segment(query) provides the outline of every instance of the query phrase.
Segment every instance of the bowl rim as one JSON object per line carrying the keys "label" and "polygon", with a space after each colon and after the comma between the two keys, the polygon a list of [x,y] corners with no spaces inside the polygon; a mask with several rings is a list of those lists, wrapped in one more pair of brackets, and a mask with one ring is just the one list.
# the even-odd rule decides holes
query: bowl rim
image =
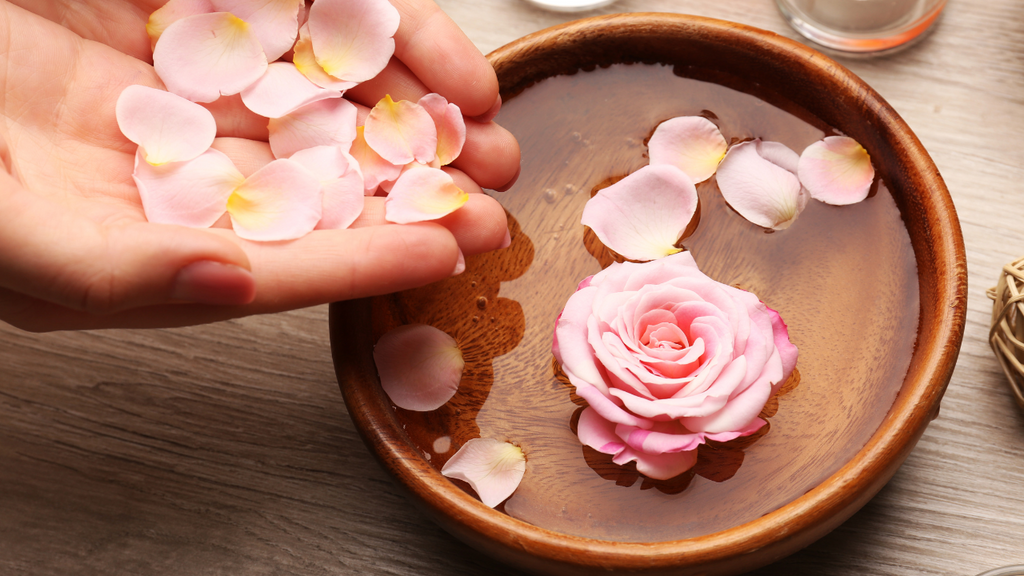
{"label": "bowl rim", "polygon": [[[923,244],[914,244],[920,277],[922,260],[934,266],[934,276],[943,280],[928,288],[929,303],[922,292],[919,331],[910,369],[891,409],[865,446],[837,471],[802,496],[757,519],[719,532],[681,540],[636,543],[601,540],[568,535],[529,524],[487,507],[439,474],[407,439],[378,386],[359,385],[359,377],[377,381],[372,366],[351,366],[353,353],[368,357],[367,344],[354,337],[351,320],[369,319],[369,300],[331,304],[331,339],[339,381],[352,418],[373,453],[414,501],[452,534],[520,566],[560,564],[564,566],[651,571],[687,567],[729,571],[737,557],[745,557],[747,569],[769,563],[802,548],[838,526],[875,495],[893,475],[939,410],[939,403],[953,371],[965,328],[967,286],[965,249],[955,209],[944,182],[923,146],[895,110],[862,80],[842,66],[809,47],[771,32],[732,22],[681,14],[633,13],[586,18],[542,30],[505,45],[487,56],[501,78],[516,60],[542,46],[563,45],[607,34],[646,30],[658,26],[743,45],[772,55],[858,92],[866,109],[879,118],[877,129],[889,131],[901,159],[909,164],[926,193],[912,200],[924,212]],[[521,78],[502,83],[502,94],[515,93],[533,81]],[[922,258],[922,247],[934,258]]]}

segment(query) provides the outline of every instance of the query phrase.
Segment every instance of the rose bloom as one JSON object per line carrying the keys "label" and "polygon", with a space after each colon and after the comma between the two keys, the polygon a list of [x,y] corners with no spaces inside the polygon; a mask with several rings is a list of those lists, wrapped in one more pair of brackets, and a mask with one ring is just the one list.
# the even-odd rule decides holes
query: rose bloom
{"label": "rose bloom", "polygon": [[796,364],[797,352],[780,317],[751,293],[715,281],[700,272],[688,251],[645,263],[615,263],[599,273],[584,280],[566,304],[556,324],[553,351],[579,396],[589,402],[579,418],[578,434],[582,443],[611,456],[617,465],[636,461],[638,471],[653,479],[669,479],[694,466],[697,447],[706,440],[725,441],[754,433],[766,423],[758,415],[771,395],[788,379]]}

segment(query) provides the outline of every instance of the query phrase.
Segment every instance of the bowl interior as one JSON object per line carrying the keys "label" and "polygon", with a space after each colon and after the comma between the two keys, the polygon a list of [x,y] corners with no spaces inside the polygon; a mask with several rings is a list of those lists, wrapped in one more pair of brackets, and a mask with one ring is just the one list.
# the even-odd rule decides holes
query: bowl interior
{"label": "bowl interior", "polygon": [[[403,488],[446,528],[477,546],[526,567],[547,570],[599,565],[615,569],[696,567],[724,573],[752,567],[811,542],[850,515],[889,479],[923,430],[949,377],[963,327],[963,249],[948,193],[917,140],[884,101],[844,69],[810,50],[773,35],[732,24],[680,16],[635,15],[591,19],[529,37],[491,54],[506,103],[498,120],[518,137],[523,150],[523,173],[513,190],[494,194],[509,212],[513,241],[509,249],[469,258],[463,275],[403,294],[332,306],[332,338],[341,387],[364,438]],[[879,176],[870,199],[859,205],[839,208],[813,203],[789,230],[768,235],[727,208],[713,180],[699,186],[701,220],[684,244],[709,276],[753,291],[788,322],[792,339],[801,348],[798,375],[766,409],[770,429],[747,439],[702,448],[696,469],[672,481],[652,482],[580,445],[572,430],[581,403],[554,364],[550,349],[554,319],[578,282],[611,262],[611,255],[578,223],[584,202],[596,189],[647,164],[645,141],[659,121],[692,113],[712,116],[729,141],[756,137],[783,142],[798,152],[813,141],[837,132],[853,136],[869,150]],[[456,337],[468,362],[460,390],[450,403],[433,413],[414,413],[393,408],[378,386],[370,352],[373,342],[394,326],[416,322],[433,324]],[[527,477],[501,512],[488,510],[436,472],[462,443],[480,435],[519,443],[528,457]],[[517,543],[525,539],[535,544],[525,553]]]}

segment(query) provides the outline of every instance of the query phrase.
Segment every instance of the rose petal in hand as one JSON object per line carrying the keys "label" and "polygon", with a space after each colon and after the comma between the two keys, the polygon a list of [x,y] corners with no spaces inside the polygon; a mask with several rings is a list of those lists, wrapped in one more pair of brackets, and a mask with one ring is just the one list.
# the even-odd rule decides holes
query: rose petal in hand
{"label": "rose petal in hand", "polygon": [[286,158],[300,150],[322,145],[338,146],[348,150],[356,136],[356,109],[354,105],[343,98],[332,98],[314,102],[301,107],[286,115],[269,121],[269,143],[276,158]]}
{"label": "rose petal in hand", "polygon": [[249,23],[259,40],[268,61],[275,61],[291,49],[296,40],[300,10],[304,5],[304,0],[210,0],[217,12],[229,12]]}
{"label": "rose petal in hand", "polygon": [[448,165],[459,156],[466,140],[466,126],[464,118],[458,106],[448,102],[445,98],[437,94],[432,93],[422,97],[418,102],[430,115],[434,122],[437,132],[437,161],[442,166]]}
{"label": "rose petal in hand", "polygon": [[317,0],[310,9],[307,24],[312,45],[312,51],[319,66],[329,75],[343,81],[361,82],[373,78],[387,65],[395,49],[394,36],[398,29],[400,17],[398,11],[386,0]]}
{"label": "rose petal in hand", "polygon": [[438,219],[460,208],[469,198],[468,194],[457,186],[450,175],[439,169],[426,167],[421,167],[406,171],[396,181],[385,202],[386,218],[389,222],[404,224]]}
{"label": "rose petal in hand", "polygon": [[394,164],[403,165],[413,161],[428,164],[435,159],[438,143],[438,137],[433,118],[423,107],[416,103],[403,100],[396,102],[388,94],[376,104],[367,117],[364,126],[364,137],[368,145],[382,157]]}
{"label": "rose petal in hand", "polygon": [[133,177],[138,187],[144,211],[148,220],[153,223],[172,224],[194,227],[209,227],[225,213],[228,200],[235,188],[242,184],[244,178],[227,156],[219,151],[212,149],[189,161],[168,163],[157,166],[151,165],[141,157],[143,153],[141,147],[137,153]]}
{"label": "rose petal in hand", "polygon": [[303,106],[323,100],[341,97],[342,91],[321,88],[310,81],[296,69],[294,64],[287,62],[275,62],[270,64],[264,74],[252,84],[241,92],[241,98],[245,106],[257,114],[269,118],[279,118],[288,114]]}
{"label": "rose petal in hand", "polygon": [[238,236],[249,240],[270,241],[288,240],[301,237],[313,230],[321,218],[323,205],[322,188],[319,180],[299,163],[284,158],[273,161],[251,175],[232,193],[227,203],[227,210],[231,217],[232,226]]}
{"label": "rose petal in hand", "polygon": [[115,109],[118,124],[123,134],[130,140],[139,145],[145,161],[154,165],[192,160],[210,148],[216,134],[217,127],[213,115],[201,106],[169,92],[134,84],[124,89],[118,99]]}
{"label": "rose petal in hand", "polygon": [[304,166],[321,181],[323,192],[323,210],[322,217],[315,229],[341,229],[348,228],[362,212],[365,201],[363,179],[357,161],[340,148],[333,146],[320,146],[296,152],[290,159]]}

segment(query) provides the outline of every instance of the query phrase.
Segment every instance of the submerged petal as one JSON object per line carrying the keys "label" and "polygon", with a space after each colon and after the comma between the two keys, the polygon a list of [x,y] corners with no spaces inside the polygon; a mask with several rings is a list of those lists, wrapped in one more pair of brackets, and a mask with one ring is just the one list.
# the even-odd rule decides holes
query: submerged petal
{"label": "submerged petal", "polygon": [[525,457],[521,449],[515,445],[490,438],[475,438],[468,441],[442,468],[441,473],[445,476],[467,482],[476,492],[484,504],[493,508],[511,496],[518,487],[525,473],[526,467]]}
{"label": "submerged petal", "polygon": [[327,74],[339,80],[361,82],[371,79],[383,70],[388,63],[395,50],[394,36],[398,29],[400,17],[398,11],[386,0],[319,0],[310,7],[308,23],[313,52],[317,62]]}
{"label": "submerged petal", "polygon": [[151,46],[155,47],[158,40],[167,27],[179,20],[189,16],[208,13],[216,11],[213,7],[211,0],[170,0],[150,15],[146,27],[147,32],[151,39]]}
{"label": "submerged petal", "polygon": [[459,156],[466,139],[466,127],[464,118],[459,107],[438,94],[431,93],[422,97],[418,102],[428,113],[434,121],[437,133],[437,145],[436,154],[438,163],[442,166],[448,165]]}
{"label": "submerged petal", "polygon": [[580,222],[592,229],[606,246],[625,257],[634,260],[649,261],[679,252],[675,246],[695,214],[698,202],[696,188],[688,176],[673,165],[648,165],[601,191],[587,202]]}
{"label": "submerged petal", "polygon": [[718,168],[717,181],[722,195],[732,208],[749,221],[756,225],[777,230],[788,228],[807,204],[808,196],[795,173],[789,168],[796,165],[796,153],[779,143],[754,140],[735,145],[729,151]]}
{"label": "submerged petal", "polygon": [[435,157],[438,144],[437,130],[429,113],[419,104],[402,100],[396,102],[387,94],[371,111],[365,122],[364,138],[369,146],[383,158],[395,164],[403,165],[414,161],[428,165]]}
{"label": "submerged petal", "polygon": [[305,105],[332,98],[338,98],[342,95],[341,91],[322,88],[314,84],[298,71],[294,64],[287,62],[275,62],[270,64],[264,74],[256,81],[241,92],[241,98],[246,107],[257,114],[269,118],[279,118],[288,114]]}
{"label": "submerged petal", "polygon": [[426,167],[419,167],[404,172],[395,183],[385,201],[385,219],[390,222],[403,224],[438,219],[458,209],[468,200],[468,194],[456,186],[450,175],[439,169]]}
{"label": "submerged petal", "polygon": [[212,149],[189,161],[168,163],[158,166],[151,165],[142,158],[142,148],[137,153],[133,177],[138,187],[143,207],[148,220],[155,223],[183,225],[193,227],[209,227],[225,213],[228,200],[235,188],[242,184],[244,178],[227,156],[218,150]]}
{"label": "submerged petal", "polygon": [[845,205],[863,201],[867,196],[874,178],[874,170],[867,152],[861,145],[851,138],[843,136],[830,136],[807,147],[799,158],[799,179],[809,192],[812,198],[832,205]]}
{"label": "submerged petal", "polygon": [[216,12],[186,17],[171,24],[164,32],[154,50],[154,69],[170,91],[196,102],[211,102],[223,95],[232,95],[242,91],[262,75],[268,64],[259,40],[249,24],[230,13]]}
{"label": "submerged petal", "polygon": [[217,12],[229,12],[249,23],[259,39],[268,61],[275,61],[288,51],[296,41],[300,8],[304,6],[304,0],[210,0]]}
{"label": "submerged petal", "polygon": [[216,135],[216,123],[211,113],[201,106],[172,93],[139,85],[132,85],[123,90],[117,101],[115,111],[118,124],[123,134],[131,141],[139,145],[145,161],[154,165],[191,160],[209,149]]}
{"label": "submerged petal", "polygon": [[231,195],[227,203],[227,210],[230,215],[233,228],[239,237],[251,240],[268,241],[288,240],[300,237],[313,230],[321,218],[322,210],[322,194],[320,181],[299,163],[285,159],[278,159],[271,162],[248,177]]}
{"label": "submerged petal", "polygon": [[350,226],[363,210],[365,201],[362,175],[355,159],[338,147],[334,146],[320,146],[296,152],[290,159],[303,165],[321,181],[323,192],[323,210],[322,217],[315,229],[344,229]]}
{"label": "submerged petal", "polygon": [[380,338],[374,348],[373,354],[383,390],[399,408],[416,411],[426,411],[435,410],[450,400],[457,390],[465,363],[457,342],[446,333],[432,326],[421,324],[409,324],[393,329]]}
{"label": "submerged petal", "polygon": [[276,158],[286,158],[300,150],[320,145],[339,146],[347,150],[355,139],[357,110],[352,103],[342,98],[333,98],[314,102],[301,107],[286,115],[269,121],[269,144]]}
{"label": "submerged petal", "polygon": [[655,130],[648,143],[650,160],[650,165],[667,164],[674,165],[688,175],[695,184],[711,178],[726,153],[728,145],[717,126],[708,119],[697,116],[686,116],[670,119],[660,124]]}
{"label": "submerged petal", "polygon": [[362,171],[364,182],[364,194],[373,195],[379,186],[386,182],[392,182],[398,178],[402,171],[402,166],[393,164],[382,157],[366,144],[363,126],[359,126],[356,131],[356,135],[349,152],[357,161]]}

